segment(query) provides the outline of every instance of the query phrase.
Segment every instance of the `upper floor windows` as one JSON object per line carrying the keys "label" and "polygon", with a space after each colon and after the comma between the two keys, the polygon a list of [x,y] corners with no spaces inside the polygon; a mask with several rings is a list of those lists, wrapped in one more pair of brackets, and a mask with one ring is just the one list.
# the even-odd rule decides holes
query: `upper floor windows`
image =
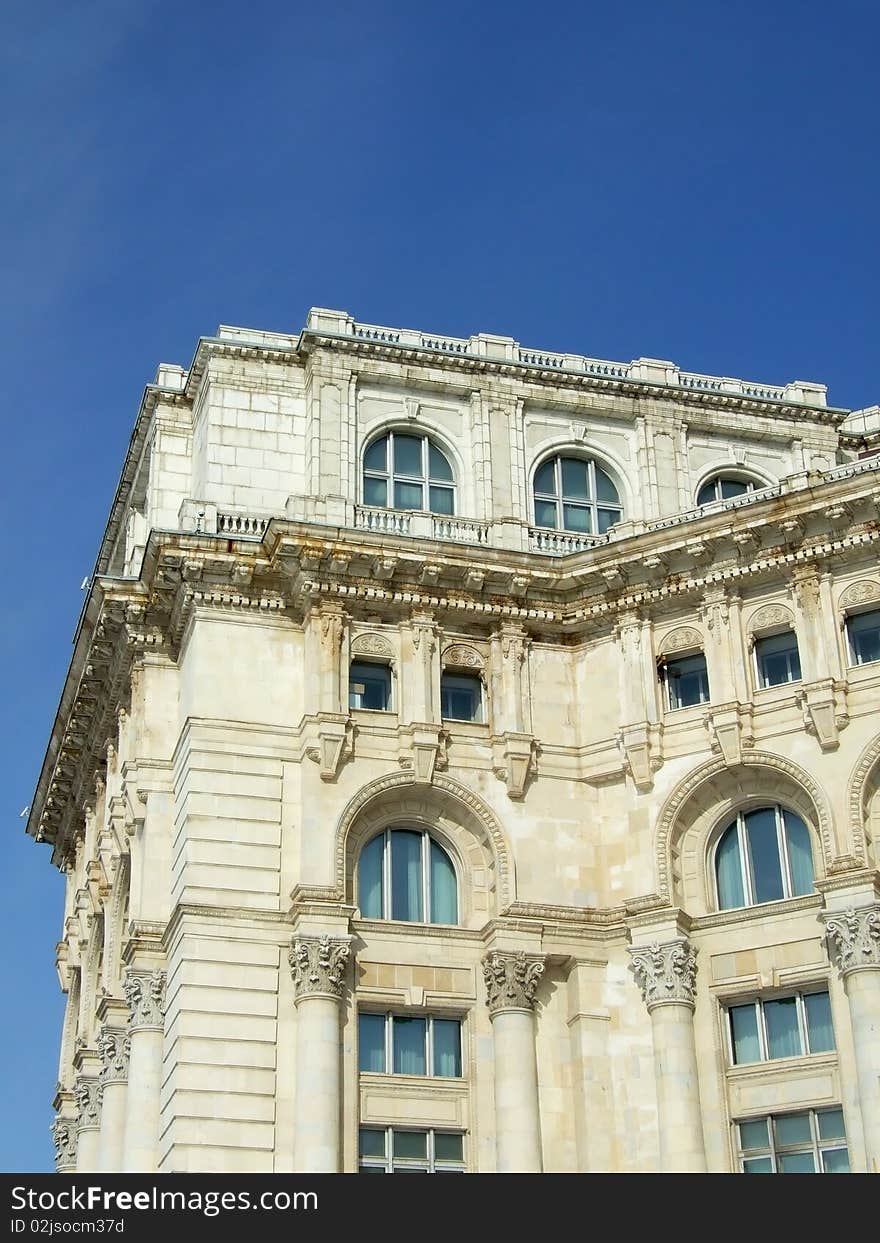
{"label": "upper floor windows", "polygon": [[361,853],[358,869],[358,903],[363,917],[437,924],[456,924],[458,920],[458,899],[456,875],[452,861],[443,849],[425,830],[387,829],[368,842]]}
{"label": "upper floor windows", "polygon": [[739,813],[721,835],[715,851],[715,873],[719,909],[744,907],[807,894],[813,891],[814,874],[808,828],[798,816],[777,804]]}
{"label": "upper floor windows", "polygon": [[666,688],[668,706],[671,710],[698,705],[709,701],[709,683],[705,655],[701,652],[690,655],[665,659],[661,667],[661,676]]}
{"label": "upper floor windows", "polygon": [[462,1077],[461,1020],[436,1017],[370,1013],[361,1011],[358,1018],[358,1055],[360,1071],[449,1078]]}
{"label": "upper floor windows", "polygon": [[446,719],[479,723],[483,720],[482,705],[482,683],[480,675],[448,672],[444,670],[441,676],[440,692],[441,696],[441,718]]}
{"label": "upper floor windows", "polygon": [[701,486],[697,495],[697,505],[701,506],[724,500],[728,500],[755,490],[756,485],[753,480],[743,477],[722,473],[712,477]]}
{"label": "upper floor windows", "polygon": [[829,995],[827,991],[816,991],[728,1006],[727,1011],[732,1061],[736,1065],[830,1051],[835,1048]]}
{"label": "upper floor windows", "polygon": [[846,629],[851,662],[857,665],[880,661],[880,609],[872,610],[848,615],[846,619]]}
{"label": "upper floor windows", "polygon": [[417,1129],[361,1127],[359,1133],[359,1172],[368,1174],[401,1173],[464,1173],[463,1133],[447,1132],[431,1129]]}
{"label": "upper floor windows", "polygon": [[443,515],[455,514],[455,482],[451,465],[445,454],[426,436],[392,431],[372,442],[365,451],[363,461],[363,504],[405,510],[421,510]]}
{"label": "upper floor windows", "polygon": [[370,662],[353,661],[350,666],[349,675],[349,707],[355,709],[365,709],[377,711],[391,711],[391,670],[388,665]]}
{"label": "upper floor windows", "polygon": [[736,1127],[741,1171],[747,1173],[848,1173],[849,1165],[843,1114],[839,1107],[762,1117],[739,1122]]}
{"label": "upper floor windows", "polygon": [[583,534],[603,534],[622,518],[622,508],[616,488],[607,474],[592,460],[556,455],[541,464],[534,475],[534,504],[535,522],[537,526]]}
{"label": "upper floor windows", "polygon": [[793,630],[778,634],[755,638],[755,656],[759,687],[766,688],[802,680],[797,638]]}

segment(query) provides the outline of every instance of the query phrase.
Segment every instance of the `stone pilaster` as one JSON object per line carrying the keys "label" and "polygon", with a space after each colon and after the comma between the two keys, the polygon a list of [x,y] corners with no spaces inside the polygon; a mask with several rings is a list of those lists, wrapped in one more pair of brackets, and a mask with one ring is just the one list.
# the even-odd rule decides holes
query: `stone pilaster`
{"label": "stone pilaster", "polygon": [[495,1083],[497,1172],[541,1172],[543,1167],[534,1022],[534,1013],[537,989],[545,969],[543,958],[524,953],[493,950],[482,960],[487,1003],[493,1028]]}
{"label": "stone pilaster", "polygon": [[102,1108],[101,1080],[94,1076],[80,1075],[76,1080],[74,1087],[74,1096],[77,1108],[77,1172],[95,1172],[98,1167],[98,1147]]}
{"label": "stone pilaster", "polygon": [[162,1073],[164,1010],[166,973],[161,969],[144,970],[130,969],[126,976],[124,990],[130,1013],[129,1026],[129,1069],[123,1144],[123,1171],[128,1172],[154,1172],[158,1162],[160,1095]]}
{"label": "stone pilaster", "polygon": [[126,1030],[104,1026],[98,1039],[98,1051],[101,1058],[102,1066],[99,1077],[103,1099],[98,1154],[98,1171],[103,1172],[118,1172],[122,1164],[125,1121],[125,1112],[130,1049],[130,1035]]}

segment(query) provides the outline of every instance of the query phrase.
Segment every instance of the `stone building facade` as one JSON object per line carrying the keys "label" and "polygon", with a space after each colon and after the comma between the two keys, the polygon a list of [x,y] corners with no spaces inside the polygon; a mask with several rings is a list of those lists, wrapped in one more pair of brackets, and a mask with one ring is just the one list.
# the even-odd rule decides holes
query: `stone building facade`
{"label": "stone building facade", "polygon": [[224,327],[199,343],[190,369],[163,364],[143,395],[27,827],[68,877],[58,972],[67,997],[54,1125],[59,1171],[876,1171],[880,1166],[880,569],[880,410],[835,410],[812,382],[775,387],[686,373],[670,362],[642,358],[628,365],[529,350],[487,333],[463,340],[360,324],[342,312],[314,309],[298,336]]}

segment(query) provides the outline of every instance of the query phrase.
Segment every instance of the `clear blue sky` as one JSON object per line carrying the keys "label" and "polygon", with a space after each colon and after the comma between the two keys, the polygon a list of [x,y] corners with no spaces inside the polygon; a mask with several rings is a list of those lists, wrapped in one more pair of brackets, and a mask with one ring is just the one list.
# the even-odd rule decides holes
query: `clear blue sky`
{"label": "clear blue sky", "polygon": [[880,401],[878,365],[878,49],[880,18],[875,0],[725,0],[523,3],[303,3],[281,0],[6,0],[0,32],[2,443],[4,736],[0,756],[4,844],[2,1064],[6,1067],[0,1170],[47,1170],[62,1007],[52,965],[63,894],[47,850],[25,838],[19,812],[30,801],[70,654],[70,642],[144,383],[160,360],[189,364],[196,339],[223,322],[287,331],[301,327],[310,304],[347,309],[361,319],[465,336],[481,330],[513,335],[525,344],[620,360],[649,356],[673,359],[687,369],[780,383],[796,378],[824,381],[834,404],[858,408]]}

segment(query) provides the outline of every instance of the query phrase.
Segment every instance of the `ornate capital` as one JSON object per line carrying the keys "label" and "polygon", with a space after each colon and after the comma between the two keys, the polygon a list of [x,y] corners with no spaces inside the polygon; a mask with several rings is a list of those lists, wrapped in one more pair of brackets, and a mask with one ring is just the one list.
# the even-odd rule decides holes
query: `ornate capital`
{"label": "ornate capital", "polygon": [[831,916],[823,916],[828,936],[834,946],[840,973],[844,976],[855,970],[869,968],[880,969],[880,903],[856,909],[850,908],[844,912]]}
{"label": "ornate capital", "polygon": [[149,972],[128,972],[123,989],[130,1011],[129,1027],[130,1031],[145,1029],[163,1029],[163,1024],[166,978],[166,973],[160,969]]}
{"label": "ornate capital", "polygon": [[100,1124],[101,1106],[102,1101],[100,1087],[100,1082],[98,1078],[84,1076],[77,1078],[73,1094],[78,1108],[77,1123],[78,1129],[98,1128]]}
{"label": "ornate capital", "polygon": [[77,1148],[78,1132],[76,1120],[68,1118],[57,1118],[51,1126],[55,1154],[56,1170],[75,1168],[77,1157]]}
{"label": "ornate capital", "polygon": [[98,1051],[102,1061],[102,1068],[99,1075],[102,1085],[127,1081],[130,1046],[130,1036],[125,1030],[106,1027],[100,1033],[97,1043]]}
{"label": "ornate capital", "polygon": [[673,1003],[694,1008],[694,990],[696,975],[696,951],[688,941],[681,939],[660,944],[656,942],[650,946],[630,950],[634,972],[649,1012],[658,1005]]}
{"label": "ornate capital", "polygon": [[327,935],[298,938],[293,942],[288,956],[294,984],[296,1002],[310,996],[321,996],[341,999],[344,989],[346,967],[351,953],[349,941],[345,939],[334,939]]}
{"label": "ornate capital", "polygon": [[511,953],[491,951],[483,961],[483,971],[490,1017],[504,1010],[533,1010],[535,1006],[535,994],[545,968],[542,958],[528,957],[525,952]]}

